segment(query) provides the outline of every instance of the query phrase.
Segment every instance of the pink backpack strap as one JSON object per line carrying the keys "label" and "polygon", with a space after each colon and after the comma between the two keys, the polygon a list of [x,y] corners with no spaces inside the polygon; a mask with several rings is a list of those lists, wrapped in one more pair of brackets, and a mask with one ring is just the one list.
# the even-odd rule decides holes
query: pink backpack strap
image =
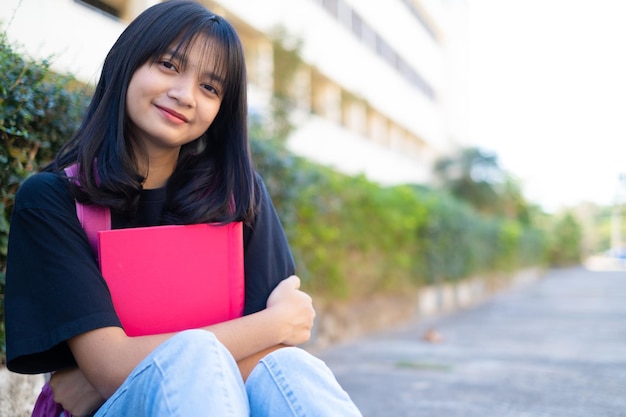
{"label": "pink backpack strap", "polygon": [[[111,220],[110,209],[107,207],[89,204],[83,204],[76,200],[75,201],[77,217],[85,231],[91,247],[97,259],[98,257],[98,231],[111,229]],[[65,168],[65,172],[68,177],[78,183],[78,165],[75,164]]]}
{"label": "pink backpack strap", "polygon": [[54,395],[48,381],[46,381],[36,401],[32,412],[31,417],[53,417],[70,416],[70,414],[64,410],[62,406],[54,401]]}

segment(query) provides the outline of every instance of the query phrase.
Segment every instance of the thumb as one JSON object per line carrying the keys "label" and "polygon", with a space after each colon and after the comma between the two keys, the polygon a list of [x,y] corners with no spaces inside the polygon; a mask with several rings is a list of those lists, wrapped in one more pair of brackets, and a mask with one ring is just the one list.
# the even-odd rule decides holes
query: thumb
{"label": "thumb", "polygon": [[294,289],[299,289],[301,284],[301,281],[299,277],[295,275],[292,275],[285,279],[287,285],[288,285]]}

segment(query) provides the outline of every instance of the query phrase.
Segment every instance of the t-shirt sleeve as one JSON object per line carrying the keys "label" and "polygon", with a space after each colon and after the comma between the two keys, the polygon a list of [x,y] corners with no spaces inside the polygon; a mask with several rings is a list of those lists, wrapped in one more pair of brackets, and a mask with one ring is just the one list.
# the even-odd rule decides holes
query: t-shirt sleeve
{"label": "t-shirt sleeve", "polygon": [[40,173],[28,179],[19,189],[12,214],[7,261],[5,307],[7,365],[10,370],[22,373],[38,373],[52,371],[74,365],[75,361],[66,343],[69,338],[93,329],[109,326],[121,326],[114,309],[110,295],[86,236],[76,216],[74,200],[71,195],[64,176],[52,173]]}
{"label": "t-shirt sleeve", "polygon": [[257,190],[259,194],[259,207],[253,224],[244,228],[244,262],[246,289],[244,314],[249,314],[257,312],[265,308],[268,297],[279,282],[295,273],[295,264],[285,233],[265,185],[260,176],[257,176]]}

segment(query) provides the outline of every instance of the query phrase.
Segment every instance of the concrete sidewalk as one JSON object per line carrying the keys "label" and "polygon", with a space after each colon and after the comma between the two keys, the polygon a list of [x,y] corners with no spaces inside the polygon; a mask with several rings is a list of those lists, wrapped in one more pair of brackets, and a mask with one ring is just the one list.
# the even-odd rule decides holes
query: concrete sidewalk
{"label": "concrete sidewalk", "polygon": [[[626,272],[604,272],[578,268],[552,271],[542,280],[500,295],[481,305],[455,314],[408,324],[391,332],[381,333],[323,351],[319,356],[326,361],[366,417],[611,417],[626,416]],[[433,328],[443,339],[435,343],[426,341],[423,334]]]}

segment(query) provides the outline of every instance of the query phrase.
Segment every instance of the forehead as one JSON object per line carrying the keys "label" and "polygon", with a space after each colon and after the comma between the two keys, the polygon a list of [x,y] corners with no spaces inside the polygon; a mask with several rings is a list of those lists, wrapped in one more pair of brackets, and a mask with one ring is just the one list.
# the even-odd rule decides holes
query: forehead
{"label": "forehead", "polygon": [[185,69],[192,69],[204,73],[210,73],[221,79],[225,79],[227,72],[227,54],[225,50],[225,46],[214,37],[202,34],[186,39],[181,39],[172,43],[169,47],[162,51],[160,55],[167,54],[180,61],[180,65]]}

